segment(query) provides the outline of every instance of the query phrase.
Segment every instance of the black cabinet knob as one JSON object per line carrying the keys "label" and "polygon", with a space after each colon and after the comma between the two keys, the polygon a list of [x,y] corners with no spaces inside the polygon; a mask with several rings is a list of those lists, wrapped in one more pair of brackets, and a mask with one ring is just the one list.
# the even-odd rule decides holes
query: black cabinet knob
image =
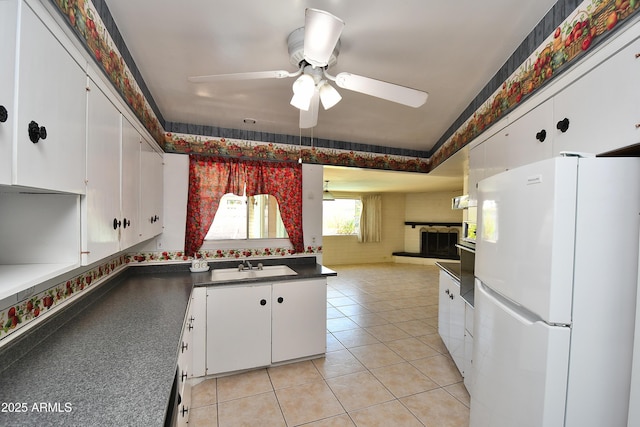
{"label": "black cabinet knob", "polygon": [[115,231],[117,228],[121,226],[121,222],[116,218],[114,218],[113,223],[113,227]]}
{"label": "black cabinet knob", "polygon": [[131,222],[125,218],[123,220],[123,228],[127,229],[127,226],[130,226]]}
{"label": "black cabinet knob", "polygon": [[8,118],[8,114],[7,110],[4,106],[0,105],[0,122],[5,123]]}
{"label": "black cabinet knob", "polygon": [[265,306],[267,302],[265,299],[261,299],[260,301],[260,305],[263,306]]}
{"label": "black cabinet knob", "polygon": [[279,303],[283,303],[284,299],[283,297],[278,297],[277,302]]}
{"label": "black cabinet knob", "polygon": [[567,131],[569,127],[569,123],[570,123],[568,118],[564,118],[564,119],[558,122],[556,127],[559,130],[563,133]]}
{"label": "black cabinet knob", "polygon": [[31,121],[28,126],[28,132],[30,140],[34,143],[38,143],[39,139],[46,139],[47,135],[46,127],[40,126],[36,121]]}
{"label": "black cabinet knob", "polygon": [[547,130],[543,129],[537,133],[536,134],[536,139],[541,142],[545,142],[544,141],[546,138],[546,131]]}

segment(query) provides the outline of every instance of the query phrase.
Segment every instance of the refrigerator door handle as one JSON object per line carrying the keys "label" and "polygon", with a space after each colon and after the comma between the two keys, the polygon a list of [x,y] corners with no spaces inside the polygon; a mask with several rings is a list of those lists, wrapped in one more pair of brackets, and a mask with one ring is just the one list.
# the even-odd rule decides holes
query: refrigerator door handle
{"label": "refrigerator door handle", "polygon": [[476,286],[479,291],[483,292],[493,299],[497,305],[524,324],[531,325],[537,323],[546,323],[541,317],[530,311],[520,305],[515,303],[494,291],[479,280],[476,281]]}

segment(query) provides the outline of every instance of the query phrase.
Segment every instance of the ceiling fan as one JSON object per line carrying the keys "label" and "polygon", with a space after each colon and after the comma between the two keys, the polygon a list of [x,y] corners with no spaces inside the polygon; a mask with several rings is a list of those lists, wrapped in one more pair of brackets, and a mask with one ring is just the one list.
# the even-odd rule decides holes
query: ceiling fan
{"label": "ceiling fan", "polygon": [[305,26],[294,30],[287,39],[290,62],[299,69],[294,72],[280,70],[197,76],[189,77],[188,80],[193,83],[202,83],[224,81],[297,77],[292,86],[294,94],[290,103],[300,110],[300,128],[310,128],[317,125],[318,112],[320,103],[328,110],[341,100],[340,94],[329,82],[334,82],[338,87],[365,94],[412,107],[417,108],[426,102],[428,94],[419,90],[345,72],[333,76],[326,71],[336,63],[340,48],[340,36],[345,23],[339,18],[325,11],[308,8],[305,11]]}

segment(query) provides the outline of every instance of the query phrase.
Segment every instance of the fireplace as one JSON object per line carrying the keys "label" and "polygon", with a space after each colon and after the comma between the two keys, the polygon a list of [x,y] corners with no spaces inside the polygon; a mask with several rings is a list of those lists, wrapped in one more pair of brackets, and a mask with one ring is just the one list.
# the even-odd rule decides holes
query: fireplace
{"label": "fireplace", "polygon": [[458,243],[458,231],[450,228],[441,229],[437,228],[423,228],[421,231],[421,237],[420,252],[421,256],[429,258],[454,259],[459,259],[458,251],[455,245]]}

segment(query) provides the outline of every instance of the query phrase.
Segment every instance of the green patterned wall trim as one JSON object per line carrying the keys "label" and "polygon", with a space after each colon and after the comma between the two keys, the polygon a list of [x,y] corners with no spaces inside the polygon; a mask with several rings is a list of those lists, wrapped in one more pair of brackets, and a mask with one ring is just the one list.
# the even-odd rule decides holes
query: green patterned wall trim
{"label": "green patterned wall trim", "polygon": [[164,139],[164,130],[143,94],[117,48],[94,7],[92,2],[88,0],[52,0],[59,9],[71,27],[93,56],[96,62],[122,97],[154,139],[161,145]]}
{"label": "green patterned wall trim", "polygon": [[207,137],[196,135],[166,133],[163,147],[166,152],[189,154],[198,154],[248,158],[259,160],[296,161],[300,159],[305,163],[325,165],[345,166],[411,172],[429,172],[429,160],[421,158],[342,150],[317,147],[299,146],[232,139]]}
{"label": "green patterned wall trim", "polygon": [[472,141],[485,130],[559,73],[577,61],[599,41],[620,26],[620,21],[627,19],[640,9],[640,0],[586,0],[558,27],[554,31],[545,41],[502,85],[471,117],[430,157],[432,169],[440,164],[464,146]]}
{"label": "green patterned wall trim", "polygon": [[51,312],[56,311],[60,304],[78,296],[99,284],[124,267],[129,260],[124,254],[104,262],[93,268],[55,285],[48,289],[6,308],[0,312],[0,345],[3,339],[19,330],[23,327],[41,318]]}

